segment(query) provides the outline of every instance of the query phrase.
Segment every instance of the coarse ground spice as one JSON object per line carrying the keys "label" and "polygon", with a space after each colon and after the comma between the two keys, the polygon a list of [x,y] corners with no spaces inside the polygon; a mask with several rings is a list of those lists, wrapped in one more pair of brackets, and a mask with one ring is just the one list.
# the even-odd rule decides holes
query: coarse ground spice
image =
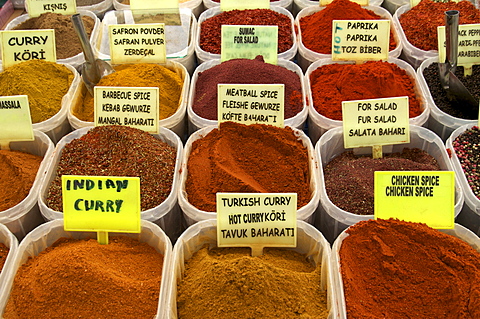
{"label": "coarse ground spice", "polygon": [[377,219],[359,222],[347,230],[348,235],[343,241],[340,248],[340,261],[348,319],[376,319],[380,318],[403,319],[408,318],[429,319],[433,318],[442,319],[452,318],[473,319],[480,318],[480,253],[465,242],[455,237],[433,229],[424,224],[407,222],[392,219],[388,220]]}
{"label": "coarse ground spice", "polygon": [[200,210],[211,212],[216,212],[216,192],[263,193],[297,193],[297,207],[299,208],[307,204],[311,198],[309,160],[308,150],[298,138],[290,127],[280,128],[263,124],[245,125],[232,122],[222,122],[219,129],[215,129],[203,137],[193,142],[187,165],[186,191],[189,202]]}
{"label": "coarse ground spice", "polygon": [[250,248],[214,248],[210,250],[205,247],[195,253],[185,264],[184,278],[178,285],[177,305],[179,318],[197,319],[211,318],[327,318],[328,313],[326,292],[321,290],[321,269],[320,265],[315,266],[308,262],[305,256],[290,250],[266,248],[263,255],[256,257],[250,257]]}
{"label": "coarse ground spice", "polygon": [[409,96],[409,118],[421,115],[422,111],[419,100],[417,100],[414,88],[415,82],[405,71],[393,63],[378,61],[369,61],[361,64],[329,64],[321,66],[314,70],[310,75],[311,88],[314,107],[319,113],[333,120],[342,120],[342,101],[369,99],[403,96]]}
{"label": "coarse ground spice", "polygon": [[62,106],[62,99],[68,92],[75,76],[65,65],[55,63],[42,60],[30,60],[13,65],[0,73],[0,96],[27,95],[29,100],[30,114],[33,123],[39,123],[47,120],[59,112]]}
{"label": "coarse ground spice", "polygon": [[[433,63],[423,70],[423,75],[424,77],[436,106],[444,112],[454,117],[473,120],[478,118],[478,108],[475,110],[471,110],[465,109],[464,104],[455,100],[450,100],[446,91],[441,84],[438,67],[438,63]],[[455,73],[457,77],[465,86],[476,99],[480,99],[480,65],[473,65],[472,75],[464,76],[464,70],[463,66],[457,66]]]}
{"label": "coarse ground spice", "polygon": [[295,72],[291,71],[286,68],[268,63],[265,63],[262,56],[258,56],[254,59],[232,59],[199,73],[195,86],[195,96],[192,107],[194,112],[201,117],[211,120],[217,120],[218,116],[217,101],[218,97],[217,84],[235,84],[239,83],[246,84],[284,84],[285,91],[284,112],[285,118],[291,118],[303,110],[303,97],[300,77]]}
{"label": "coarse ground spice", "polygon": [[246,10],[234,10],[221,12],[221,13],[205,20],[201,24],[199,45],[202,50],[215,54],[221,54],[221,25],[278,25],[278,53],[284,52],[290,49],[293,45],[292,26],[292,22],[289,16],[277,12],[269,9],[248,9]]}
{"label": "coarse ground spice", "polygon": [[76,5],[79,6],[87,6],[97,4],[104,1],[105,0],[76,0]]}
{"label": "coarse ground spice", "polygon": [[0,244],[0,272],[2,271],[10,250],[5,244],[1,243]]}
{"label": "coarse ground spice", "polygon": [[[323,54],[331,54],[332,42],[332,22],[335,20],[376,20],[385,19],[370,10],[363,8],[358,4],[348,0],[335,0],[327,5],[324,9],[310,15],[300,18],[300,26],[302,38],[302,42],[307,49]],[[392,50],[397,46],[392,31],[390,31],[390,40],[389,49]]]}
{"label": "coarse ground spice", "polygon": [[3,211],[15,206],[27,197],[34,182],[43,157],[23,152],[18,151],[0,150],[0,189],[2,190],[0,193],[0,211]]}
{"label": "coarse ground spice", "polygon": [[100,126],[92,129],[86,134],[66,144],[62,151],[54,179],[50,185],[46,201],[47,206],[56,211],[62,211],[61,176],[66,175],[111,176],[121,176],[140,177],[141,201],[141,207],[142,211],[153,208],[159,205],[167,198],[171,191],[176,160],[176,149],[146,132],[141,130],[125,126]]}
{"label": "coarse ground spice", "polygon": [[[82,52],[82,48],[80,42],[71,22],[71,16],[48,12],[42,14],[38,17],[29,18],[12,29],[17,30],[51,29],[55,30],[56,49],[57,59],[65,59],[76,55]],[[82,16],[82,20],[86,31],[89,37],[94,29],[95,22],[90,16]]]}
{"label": "coarse ground spice", "polygon": [[480,130],[478,126],[474,126],[471,128],[466,130],[461,134],[455,138],[452,144],[458,159],[459,160],[464,173],[469,185],[476,197],[480,199]]}
{"label": "coarse ground spice", "polygon": [[79,240],[68,238],[61,238],[37,256],[30,258],[18,270],[15,277],[12,291],[3,318],[46,318],[111,318],[122,319],[153,318],[157,312],[163,262],[163,256],[147,244],[125,236],[110,237],[109,245],[101,245],[94,239]]}
{"label": "coarse ground spice", "polygon": [[332,203],[344,210],[351,213],[361,215],[374,215],[374,171],[436,171],[440,169],[436,159],[423,150],[416,148],[406,148],[400,153],[385,154],[383,158],[379,159],[374,159],[369,156],[355,156],[352,151],[347,151],[339,155],[329,162],[324,169],[324,174],[325,186],[327,194]]}
{"label": "coarse ground spice", "polygon": [[[183,85],[183,80],[176,72],[171,70],[166,67],[156,64],[139,63],[137,64],[124,64],[115,66],[115,72],[102,78],[97,85],[102,86],[129,87],[158,87],[160,96],[159,101],[159,119],[161,120],[169,117],[176,112],[181,102],[181,97]],[[90,122],[94,122],[94,98],[90,94],[86,93],[84,97],[83,104],[76,105],[73,110],[73,114],[80,120]]]}
{"label": "coarse ground spice", "polygon": [[438,50],[437,27],[445,25],[445,11],[452,10],[456,10],[460,11],[459,24],[473,24],[480,23],[480,10],[476,9],[475,5],[468,1],[450,2],[434,2],[431,0],[422,0],[421,2],[399,17],[399,21],[407,39],[413,46],[425,51],[432,50]]}

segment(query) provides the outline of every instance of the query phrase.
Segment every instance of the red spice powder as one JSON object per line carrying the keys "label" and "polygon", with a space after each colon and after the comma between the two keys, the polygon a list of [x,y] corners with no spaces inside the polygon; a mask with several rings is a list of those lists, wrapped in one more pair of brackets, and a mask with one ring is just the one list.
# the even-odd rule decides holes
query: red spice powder
{"label": "red spice powder", "polygon": [[400,16],[399,20],[403,30],[409,42],[414,46],[425,51],[438,49],[437,26],[444,26],[444,12],[450,10],[456,10],[460,11],[459,24],[473,24],[480,23],[480,10],[476,9],[474,5],[469,1],[451,2],[434,2],[430,0],[422,0],[419,4],[414,7]]}
{"label": "red spice powder", "polygon": [[393,63],[377,61],[370,61],[362,64],[330,64],[321,66],[312,72],[310,76],[311,87],[314,107],[319,113],[333,120],[342,120],[342,101],[407,96],[409,97],[409,114],[410,118],[418,116],[423,112],[414,90],[414,82],[405,71]]}
{"label": "red spice powder", "polygon": [[253,9],[251,10],[236,10],[226,11],[207,19],[201,23],[200,40],[199,44],[202,50],[215,54],[221,54],[221,25],[278,25],[278,54],[288,50],[293,46],[292,29],[292,22],[289,16],[277,12],[269,9]]}
{"label": "red spice powder", "polygon": [[[376,20],[385,19],[372,11],[361,7],[359,4],[346,0],[335,0],[321,10],[311,15],[300,18],[300,26],[302,38],[302,42],[305,46],[307,48],[313,51],[324,54],[331,54],[332,40],[332,24],[333,20]],[[390,33],[390,50],[395,49],[396,43],[392,31]]]}

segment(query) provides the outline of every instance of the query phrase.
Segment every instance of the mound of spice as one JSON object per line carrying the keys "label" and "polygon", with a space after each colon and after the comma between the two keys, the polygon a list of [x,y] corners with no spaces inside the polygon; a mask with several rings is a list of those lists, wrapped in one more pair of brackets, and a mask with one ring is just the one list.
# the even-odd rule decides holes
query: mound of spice
{"label": "mound of spice", "polygon": [[46,200],[47,206],[56,211],[62,211],[62,198],[61,175],[116,176],[123,176],[140,177],[141,193],[141,211],[153,208],[159,205],[167,198],[171,191],[176,160],[176,149],[146,132],[141,130],[125,126],[100,126],[92,129],[86,134],[66,144],[62,150],[55,177],[50,186]]}
{"label": "mound of spice", "polygon": [[221,54],[221,25],[278,25],[278,53],[284,52],[290,49],[293,45],[292,26],[292,22],[289,16],[277,12],[269,9],[247,9],[245,10],[234,10],[221,12],[221,13],[205,20],[201,24],[199,45],[202,50],[215,54]]}
{"label": "mound of spice", "polygon": [[342,101],[369,99],[403,96],[409,96],[409,114],[410,118],[419,116],[422,112],[419,100],[417,100],[414,88],[415,82],[407,73],[407,72],[393,63],[378,61],[370,61],[360,64],[329,64],[321,66],[314,70],[310,75],[310,82],[314,107],[317,112],[333,120],[342,120]]}
{"label": "mound of spice", "polygon": [[61,238],[37,256],[30,258],[17,271],[3,318],[117,318],[121,319],[154,318],[157,312],[163,262],[163,257],[153,247],[126,236],[116,236],[110,238],[108,245],[101,245],[94,239],[79,240],[68,238]]}
{"label": "mound of spice", "polygon": [[[332,24],[333,20],[376,20],[385,19],[372,11],[361,7],[359,4],[348,0],[334,0],[323,9],[313,14],[300,18],[300,25],[302,41],[305,47],[313,51],[323,54],[331,54],[332,40]],[[390,33],[390,50],[395,49],[396,43],[392,31]]]}
{"label": "mound of spice", "polygon": [[220,123],[220,128],[213,130],[203,137],[193,142],[187,165],[186,192],[190,203],[202,211],[216,212],[216,192],[265,193],[297,193],[297,204],[299,208],[307,204],[311,200],[309,159],[308,151],[290,127],[281,128],[262,124],[246,125],[230,122]]}
{"label": "mound of spice", "polygon": [[24,95],[28,95],[32,123],[37,123],[42,122],[50,118],[60,111],[63,97],[68,91],[75,76],[66,66],[42,60],[29,60],[12,66],[0,73],[0,96]]}
{"label": "mound of spice", "polygon": [[0,211],[3,211],[15,206],[27,197],[34,182],[39,168],[43,159],[43,157],[19,151],[0,150],[0,176],[3,176],[0,180],[0,188],[3,192],[0,192]]}
{"label": "mound of spice", "polygon": [[229,60],[204,71],[199,73],[195,88],[195,96],[192,107],[194,112],[201,117],[211,120],[218,120],[217,101],[218,97],[217,84],[235,84],[239,83],[246,84],[284,84],[285,92],[285,97],[284,114],[285,118],[291,118],[303,110],[303,100],[301,82],[299,75],[283,67],[264,62],[263,56],[258,56],[254,59],[237,59]]}
{"label": "mound of spice", "polygon": [[[173,71],[163,66],[155,64],[140,63],[138,64],[126,64],[115,66],[115,72],[104,77],[98,82],[97,86],[137,87],[158,87],[160,96],[159,103],[160,120],[168,118],[176,112],[180,104],[183,85],[183,81],[180,75]],[[87,92],[84,97],[83,104],[76,105],[73,109],[73,115],[83,121],[94,122],[94,98]]]}
{"label": "mound of spice", "polygon": [[5,244],[1,243],[0,244],[0,272],[1,272],[3,268],[7,258],[8,254],[10,250]]}
{"label": "mound of spice", "polygon": [[351,213],[361,215],[374,215],[374,171],[435,171],[440,169],[436,159],[423,150],[416,148],[410,149],[406,148],[400,153],[385,154],[383,158],[379,159],[374,159],[370,156],[355,156],[352,151],[347,151],[341,154],[328,163],[324,169],[324,174],[325,186],[327,194],[332,203],[344,210]]}
{"label": "mound of spice", "polygon": [[193,255],[185,264],[184,278],[178,285],[177,307],[179,318],[199,319],[212,318],[327,318],[328,313],[326,292],[321,290],[321,269],[320,265],[315,266],[308,262],[305,256],[294,251],[266,248],[263,255],[256,257],[250,257],[250,249],[242,248],[214,248],[210,250],[206,246]]}
{"label": "mound of spice", "polygon": [[424,224],[407,222],[396,220],[384,220],[378,219],[359,222],[347,230],[348,235],[343,241],[340,248],[340,263],[345,295],[347,315],[348,319],[381,318],[403,319],[408,318],[430,319],[435,318],[460,318],[469,319],[480,318],[480,253],[465,242],[455,237],[431,228]]}
{"label": "mound of spice", "polygon": [[476,197],[480,199],[480,169],[478,170],[480,162],[480,130],[478,126],[474,126],[470,129],[468,129],[457,137],[452,143],[454,149],[469,185]]}
{"label": "mound of spice", "polygon": [[[478,118],[478,110],[469,110],[465,109],[464,104],[454,99],[452,100],[447,96],[447,92],[443,87],[441,83],[438,67],[438,63],[433,63],[423,70],[423,75],[424,77],[436,106],[444,112],[454,117],[473,120]],[[464,76],[464,70],[463,66],[457,66],[455,74],[468,90],[475,98],[480,99],[480,65],[473,65],[472,75]]]}
{"label": "mound of spice", "polygon": [[460,11],[459,24],[475,24],[480,23],[480,11],[469,1],[462,1],[456,2],[452,1],[444,2],[435,2],[431,0],[423,0],[418,4],[400,16],[399,20],[406,37],[413,46],[426,51],[438,49],[437,27],[445,25],[445,11],[452,10],[456,10]]}
{"label": "mound of spice", "polygon": [[[41,14],[39,17],[30,18],[13,28],[13,30],[24,30],[47,29],[55,29],[56,51],[57,59],[65,59],[76,55],[82,52],[82,47],[73,26],[70,15],[64,15],[56,13],[49,12]],[[94,29],[95,22],[90,16],[82,16],[82,20],[89,37]]]}

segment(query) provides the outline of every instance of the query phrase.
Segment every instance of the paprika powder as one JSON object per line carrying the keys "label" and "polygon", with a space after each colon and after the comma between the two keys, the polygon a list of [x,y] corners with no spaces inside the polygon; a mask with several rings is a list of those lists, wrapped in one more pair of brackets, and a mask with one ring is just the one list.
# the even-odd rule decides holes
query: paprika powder
{"label": "paprika powder", "polygon": [[[376,20],[385,19],[370,10],[363,8],[358,4],[348,0],[334,0],[323,9],[313,14],[300,18],[300,26],[302,42],[306,48],[318,53],[327,54],[331,54],[332,42],[332,22],[335,20]],[[390,38],[389,49],[392,50],[397,46],[392,31],[390,31]]]}
{"label": "paprika powder", "polygon": [[409,118],[418,117],[423,111],[415,92],[415,79],[410,78],[406,71],[393,63],[378,61],[369,61],[361,64],[329,64],[323,65],[312,71],[309,77],[314,109],[322,115],[333,120],[342,120],[342,101],[369,99],[403,96],[408,96],[409,100]]}
{"label": "paprika powder", "polygon": [[[435,318],[453,318],[472,319],[480,318],[480,253],[466,242],[456,237],[431,228],[424,224],[393,220],[377,220],[360,221],[346,231],[348,235],[340,242],[335,242],[333,249],[339,252],[341,278],[343,282],[346,311],[345,318],[354,319],[379,318],[401,319],[408,318],[428,319]],[[452,233],[457,234],[466,233],[457,225]],[[340,315],[345,312],[341,308]]]}

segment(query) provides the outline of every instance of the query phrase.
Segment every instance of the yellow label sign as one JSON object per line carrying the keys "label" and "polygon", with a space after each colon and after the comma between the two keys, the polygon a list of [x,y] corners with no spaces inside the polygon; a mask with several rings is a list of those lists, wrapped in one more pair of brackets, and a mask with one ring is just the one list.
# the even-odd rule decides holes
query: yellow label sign
{"label": "yellow label sign", "polygon": [[398,171],[376,171],[374,185],[374,212],[375,218],[387,219],[390,218],[395,218],[406,221],[425,223],[431,227],[438,229],[454,229],[455,183],[454,172],[450,171],[418,171],[414,172]]}
{"label": "yellow label sign", "polygon": [[181,25],[180,17],[179,4],[179,0],[130,0],[130,6],[134,20],[137,24],[144,23],[164,23],[167,25]]}
{"label": "yellow label sign", "polygon": [[53,29],[43,29],[41,30],[19,30],[1,31],[0,34],[2,49],[2,63],[4,68],[7,68],[18,63],[34,59],[44,60],[52,62],[56,62],[55,33]]}
{"label": "yellow label sign", "polygon": [[362,61],[371,60],[388,60],[390,34],[390,20],[334,20],[332,24],[332,60]]}
{"label": "yellow label sign", "polygon": [[29,141],[34,140],[29,104],[27,95],[18,95],[16,96],[4,96],[0,97],[0,142],[21,141]]}
{"label": "yellow label sign", "polygon": [[[436,2],[443,3],[450,2],[458,2],[462,0],[433,0],[431,1]],[[412,8],[418,4],[419,4],[421,0],[410,0],[410,4],[411,8]]]}
{"label": "yellow label sign", "polygon": [[251,247],[255,251],[260,251],[265,247],[296,247],[296,231],[297,193],[217,193],[217,245],[220,247]]}
{"label": "yellow label sign", "polygon": [[220,0],[220,7],[221,11],[228,11],[238,9],[238,10],[251,9],[270,9],[270,0],[257,0],[253,1],[237,0]]}
{"label": "yellow label sign", "polygon": [[[352,2],[356,3],[362,6],[367,6],[369,5],[369,1],[367,0],[353,0]],[[320,0],[320,6],[326,6],[332,2],[334,1],[332,0]]]}
{"label": "yellow label sign", "polygon": [[408,97],[400,97],[377,99],[349,101],[342,101],[343,132],[345,148],[363,147],[377,145],[384,145],[406,143],[410,142],[409,123],[409,111]]}
{"label": "yellow label sign", "polygon": [[262,55],[266,63],[277,64],[278,52],[278,26],[241,25],[221,25],[221,62],[233,59],[243,58],[246,59],[253,59],[258,55]]}
{"label": "yellow label sign", "polygon": [[111,55],[111,60],[112,64],[134,63],[166,63],[165,24],[153,24],[143,25],[139,24],[129,25],[109,25],[109,36]]}
{"label": "yellow label sign", "polygon": [[94,86],[95,122],[95,126],[108,125],[123,125],[137,128],[152,133],[158,133],[159,109],[159,87],[114,87]]}
{"label": "yellow label sign", "polygon": [[230,121],[245,124],[267,124],[284,128],[284,84],[218,84],[218,119],[219,123]]}
{"label": "yellow label sign", "polygon": [[64,229],[68,231],[102,231],[127,232],[136,233],[140,232],[140,177],[134,177],[90,176],[84,176],[62,175],[62,190],[64,222]]}
{"label": "yellow label sign", "polygon": [[[480,24],[469,24],[465,25],[459,25],[458,42],[458,56],[457,65],[471,65],[480,63]],[[443,64],[446,60],[446,49],[445,26],[441,26],[437,28],[438,37],[439,61]]]}
{"label": "yellow label sign", "polygon": [[65,15],[69,15],[77,13],[76,6],[76,0],[26,0],[26,6],[28,10],[29,17],[37,17],[44,13],[49,12],[57,13]]}

